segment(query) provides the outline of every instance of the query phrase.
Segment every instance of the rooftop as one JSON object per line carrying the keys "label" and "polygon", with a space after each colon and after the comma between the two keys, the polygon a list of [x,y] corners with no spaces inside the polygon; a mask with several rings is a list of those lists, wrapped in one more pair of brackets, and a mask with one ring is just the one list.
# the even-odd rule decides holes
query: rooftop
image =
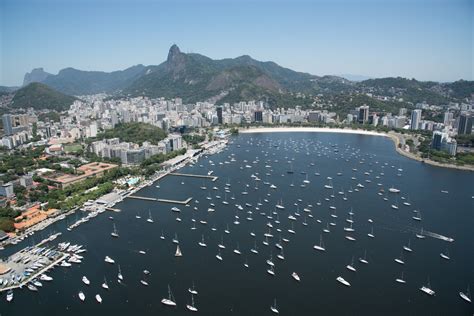
{"label": "rooftop", "polygon": [[92,176],[103,173],[105,171],[113,169],[117,167],[117,165],[113,164],[98,162],[91,162],[93,163],[86,164],[75,169],[81,174],[78,175],[59,173],[44,178],[59,183],[63,185],[67,185],[72,183],[77,182]]}

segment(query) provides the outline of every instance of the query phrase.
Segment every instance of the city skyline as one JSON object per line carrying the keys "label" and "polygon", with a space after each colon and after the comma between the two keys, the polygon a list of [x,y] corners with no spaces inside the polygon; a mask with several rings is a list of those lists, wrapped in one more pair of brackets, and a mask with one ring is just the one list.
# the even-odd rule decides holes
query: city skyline
{"label": "city skyline", "polygon": [[0,85],[21,86],[25,73],[42,66],[47,72],[56,73],[63,68],[70,67],[85,70],[111,71],[124,69],[136,64],[157,65],[164,61],[169,47],[175,42],[186,52],[194,52],[217,59],[249,55],[258,60],[270,60],[288,68],[317,75],[331,75],[352,74],[373,77],[403,77],[437,81],[473,80],[472,41],[472,2],[463,0],[453,1],[364,1],[356,3],[347,1],[290,2],[285,1],[252,3],[248,1],[233,1],[224,5],[214,1],[203,1],[197,4],[186,1],[154,3],[140,0],[138,4],[127,1],[77,1],[71,2],[26,0],[22,1],[7,1],[1,3],[2,47]]}

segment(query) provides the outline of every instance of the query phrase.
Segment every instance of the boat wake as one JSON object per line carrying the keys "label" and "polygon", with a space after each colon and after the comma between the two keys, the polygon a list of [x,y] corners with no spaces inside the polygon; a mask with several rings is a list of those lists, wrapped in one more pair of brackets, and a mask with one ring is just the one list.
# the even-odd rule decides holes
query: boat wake
{"label": "boat wake", "polygon": [[[449,242],[454,242],[454,239],[450,237],[445,236],[437,233],[425,230],[424,229],[421,233],[423,235],[429,237],[435,238],[441,240]],[[408,229],[411,230],[413,232],[418,233],[420,234],[420,231],[418,229],[411,227]]]}
{"label": "boat wake", "polygon": [[444,236],[433,232],[425,231],[424,230],[424,235],[435,238],[449,242],[454,242],[454,239],[450,237]]}

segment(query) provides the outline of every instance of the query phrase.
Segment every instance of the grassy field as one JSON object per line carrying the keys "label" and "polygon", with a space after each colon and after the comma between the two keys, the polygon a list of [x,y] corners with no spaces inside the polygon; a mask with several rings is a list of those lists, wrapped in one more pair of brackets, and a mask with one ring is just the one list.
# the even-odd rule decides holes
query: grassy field
{"label": "grassy field", "polygon": [[64,146],[64,151],[67,153],[71,153],[79,151],[82,149],[82,145],[78,144],[69,144]]}

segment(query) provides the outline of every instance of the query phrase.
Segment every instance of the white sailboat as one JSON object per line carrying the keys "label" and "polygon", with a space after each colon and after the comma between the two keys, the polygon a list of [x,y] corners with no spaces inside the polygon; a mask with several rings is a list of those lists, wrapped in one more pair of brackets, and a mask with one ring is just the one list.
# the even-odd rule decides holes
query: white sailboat
{"label": "white sailboat", "polygon": [[221,237],[221,243],[218,244],[218,247],[222,249],[225,249],[226,248],[223,241],[223,237]]}
{"label": "white sailboat", "polygon": [[254,246],[250,251],[255,254],[258,254],[258,249],[257,244],[255,239],[254,244]]}
{"label": "white sailboat", "polygon": [[446,251],[441,253],[440,252],[440,257],[446,260],[450,260],[449,252],[447,248]]}
{"label": "white sailboat", "polygon": [[274,303],[273,304],[270,308],[273,313],[278,314],[279,314],[279,310],[277,309],[276,300],[277,299],[274,299]]}
{"label": "white sailboat", "polygon": [[310,182],[308,179],[308,175],[306,175],[306,179],[302,181],[304,182],[302,183],[309,184]]}
{"label": "white sailboat", "polygon": [[273,266],[269,266],[271,267],[268,269],[267,268],[267,273],[273,276],[275,276],[275,272]]}
{"label": "white sailboat", "polygon": [[296,232],[294,230],[294,225],[292,221],[291,223],[291,228],[287,230],[288,232],[292,234],[296,234]]}
{"label": "white sailboat", "polygon": [[326,251],[325,247],[324,246],[322,235],[321,233],[320,237],[320,241],[319,245],[314,245],[313,247],[314,249],[320,251],[324,251],[322,252]]}
{"label": "white sailboat", "polygon": [[83,292],[81,290],[78,294],[79,297],[81,301],[85,301],[85,296]]}
{"label": "white sailboat", "polygon": [[367,252],[365,249],[364,256],[363,258],[359,258],[359,262],[363,263],[364,264],[368,264],[369,262],[367,260],[367,256],[366,258]]}
{"label": "white sailboat", "polygon": [[350,241],[356,241],[355,237],[351,237],[353,236],[346,235],[345,238]]}
{"label": "white sailboat", "polygon": [[99,304],[102,303],[102,297],[98,294],[96,294],[95,298],[96,300]]}
{"label": "white sailboat", "polygon": [[154,221],[151,215],[151,211],[149,211],[149,217],[147,218],[147,222],[151,223],[155,222]]}
{"label": "white sailboat", "polygon": [[407,200],[406,200],[402,203],[406,206],[411,206],[411,203],[408,195]]}
{"label": "white sailboat", "polygon": [[116,228],[115,223],[113,225],[113,230],[111,234],[112,237],[118,238],[119,236],[118,232]]}
{"label": "white sailboat", "polygon": [[333,186],[331,180],[330,181],[329,179],[328,184],[324,185],[324,188],[329,189],[333,189]]}
{"label": "white sailboat", "polygon": [[282,199],[274,206],[278,209],[285,209],[285,207],[284,207]]}
{"label": "white sailboat", "polygon": [[268,236],[265,236],[265,239],[261,242],[266,246],[270,245],[269,244],[268,240]]}
{"label": "white sailboat", "polygon": [[198,295],[198,293],[196,289],[195,290],[195,286],[194,281],[191,288],[188,288],[188,292],[194,295]]}
{"label": "white sailboat", "polygon": [[403,252],[401,252],[400,257],[394,259],[395,262],[400,264],[402,265],[406,264],[405,263],[403,259]]}
{"label": "white sailboat", "polygon": [[173,239],[172,240],[173,243],[175,244],[179,244],[179,241],[177,233],[175,233],[175,235]]}
{"label": "white sailboat", "polygon": [[87,285],[90,285],[90,282],[86,276],[83,276],[82,278],[82,282]]}
{"label": "white sailboat", "polygon": [[371,238],[375,238],[375,237],[373,229],[373,225],[371,228],[371,232],[366,235],[369,235],[367,236]]}
{"label": "white sailboat", "polygon": [[429,295],[429,296],[433,296],[435,295],[435,291],[431,289],[431,287],[429,279],[428,278],[428,282],[426,286],[424,284],[420,289],[421,291]]}
{"label": "white sailboat", "polygon": [[422,220],[421,213],[419,210],[415,212],[417,213],[416,215],[412,217],[413,220],[420,221]]}
{"label": "white sailboat", "polygon": [[106,278],[104,276],[104,281],[101,286],[103,288],[107,290],[109,289],[109,286],[108,286]]}
{"label": "white sailboat", "polygon": [[408,252],[413,252],[412,248],[411,250],[410,242],[411,242],[409,238],[408,245],[403,246],[403,249]]}
{"label": "white sailboat", "polygon": [[191,294],[191,305],[187,304],[186,307],[189,311],[193,312],[197,312],[199,310],[195,307],[194,296],[195,295]]}
{"label": "white sailboat", "polygon": [[239,250],[239,245],[237,242],[237,246],[236,249],[233,250],[234,253],[238,255],[241,255],[240,248]]}
{"label": "white sailboat", "polygon": [[323,229],[323,232],[326,233],[330,233],[329,224],[330,223],[327,223],[326,228]]}
{"label": "white sailboat", "polygon": [[218,249],[218,255],[217,253],[216,258],[220,261],[224,260],[223,259],[220,252],[220,249]]}
{"label": "white sailboat", "polygon": [[300,280],[301,280],[299,276],[295,271],[294,273],[293,271],[292,276],[296,281],[300,282]]}
{"label": "white sailboat", "polygon": [[352,226],[352,222],[351,222],[349,227],[344,227],[344,231],[353,232],[354,232],[354,230]]}
{"label": "white sailboat", "polygon": [[464,300],[469,303],[471,303],[471,298],[470,289],[468,285],[467,291],[466,293],[460,292],[459,293],[460,297]]}
{"label": "white sailboat", "polygon": [[400,193],[400,190],[395,188],[392,186],[393,187],[389,188],[389,192],[394,193]]}
{"label": "white sailboat", "polygon": [[176,249],[175,256],[176,257],[181,257],[182,255],[182,253],[178,244]]}
{"label": "white sailboat", "polygon": [[399,208],[398,204],[398,200],[396,200],[394,205],[393,203],[391,206],[392,209],[398,210]]}
{"label": "white sailboat", "polygon": [[176,303],[173,296],[170,286],[168,284],[168,298],[163,298],[161,301],[161,303],[167,306],[176,306]]}
{"label": "white sailboat", "polygon": [[118,265],[118,274],[117,276],[119,281],[123,281],[124,278],[123,277],[121,270],[120,265]]}
{"label": "white sailboat", "polygon": [[400,277],[395,279],[396,282],[403,284],[407,283],[406,282],[404,278],[404,272],[402,272]]}
{"label": "white sailboat", "polygon": [[202,234],[202,237],[201,241],[197,244],[199,244],[199,246],[203,247],[207,247],[207,245],[204,240],[204,236]]}
{"label": "white sailboat", "polygon": [[427,236],[423,235],[423,228],[421,228],[421,230],[419,234],[417,233],[416,232],[415,236],[420,239],[425,239],[426,237]]}
{"label": "white sailboat", "polygon": [[284,254],[283,248],[280,249],[280,254],[277,255],[277,258],[281,260],[284,260],[285,259]]}
{"label": "white sailboat", "polygon": [[337,281],[346,286],[350,287],[351,285],[350,283],[343,278],[339,276],[339,277],[336,278]]}
{"label": "white sailboat", "polygon": [[353,256],[350,264],[346,266],[347,269],[351,271],[355,272],[357,271],[355,267],[354,266],[354,256]]}

